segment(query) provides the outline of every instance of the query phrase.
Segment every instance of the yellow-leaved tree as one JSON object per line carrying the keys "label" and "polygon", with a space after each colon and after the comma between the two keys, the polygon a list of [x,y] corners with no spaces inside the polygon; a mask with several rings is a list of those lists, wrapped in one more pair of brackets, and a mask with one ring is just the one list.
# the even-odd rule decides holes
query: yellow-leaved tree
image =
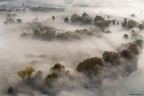
{"label": "yellow-leaved tree", "polygon": [[17,72],[18,76],[19,76],[24,80],[26,78],[28,78],[30,80],[32,76],[32,75],[35,71],[34,67],[30,66],[28,67],[27,67],[24,69],[20,70]]}

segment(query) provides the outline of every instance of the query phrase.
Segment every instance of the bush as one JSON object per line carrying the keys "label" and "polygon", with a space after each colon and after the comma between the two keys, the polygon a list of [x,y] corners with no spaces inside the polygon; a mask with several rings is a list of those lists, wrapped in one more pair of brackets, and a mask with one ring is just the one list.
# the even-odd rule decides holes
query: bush
{"label": "bush", "polygon": [[96,75],[98,73],[99,69],[99,67],[103,67],[103,63],[101,58],[95,57],[93,58],[89,58],[85,60],[84,61],[79,63],[77,67],[77,71],[80,72],[90,75]]}
{"label": "bush", "polygon": [[136,21],[134,20],[129,20],[128,23],[127,27],[130,28],[134,28],[136,25]]}
{"label": "bush", "polygon": [[103,59],[107,62],[112,62],[112,63],[118,60],[119,59],[118,54],[118,53],[106,51],[103,53]]}

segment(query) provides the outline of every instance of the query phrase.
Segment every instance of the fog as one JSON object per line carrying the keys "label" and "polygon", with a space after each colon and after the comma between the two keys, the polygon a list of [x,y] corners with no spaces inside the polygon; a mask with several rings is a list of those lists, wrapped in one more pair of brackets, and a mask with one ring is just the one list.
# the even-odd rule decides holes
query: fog
{"label": "fog", "polygon": [[[144,2],[143,0],[74,0],[70,3],[66,3],[65,1],[61,0],[0,0],[0,5],[13,6],[17,7],[24,3],[26,7],[48,6],[56,8],[61,8],[65,11],[58,11],[38,12],[34,12],[30,10],[26,10],[24,13],[20,12],[13,12],[17,14],[17,18],[19,18],[23,20],[22,24],[11,24],[5,25],[4,22],[6,18],[6,13],[2,12],[0,14],[0,50],[0,96],[10,96],[5,94],[9,86],[14,86],[19,87],[20,91],[16,96],[51,96],[49,95],[43,95],[38,91],[27,87],[23,85],[19,85],[22,80],[17,76],[17,71],[28,66],[33,66],[38,72],[38,70],[42,71],[44,75],[43,77],[44,79],[50,70],[49,69],[57,63],[63,64],[71,73],[72,75],[76,75],[76,79],[74,83],[70,81],[65,78],[61,78],[55,85],[54,91],[58,91],[53,96],[112,96],[130,96],[130,94],[141,94],[140,96],[144,95],[143,87],[144,81],[144,68],[143,61],[144,56],[143,49],[138,58],[138,69],[133,73],[129,76],[125,78],[120,78],[116,80],[110,79],[104,79],[103,84],[100,88],[95,88],[95,83],[93,83],[91,87],[86,89],[83,87],[83,83],[87,82],[87,78],[82,75],[77,73],[75,69],[78,63],[88,58],[95,57],[102,57],[103,51],[115,51],[123,44],[131,42],[131,39],[125,40],[123,37],[124,33],[130,35],[131,30],[125,30],[120,26],[111,27],[107,28],[113,33],[107,34],[103,33],[99,34],[98,32],[96,36],[89,37],[85,37],[81,40],[67,41],[54,40],[50,41],[41,40],[29,38],[23,38],[20,36],[23,32],[27,31],[26,29],[34,20],[37,16],[39,22],[46,26],[54,27],[59,32],[73,31],[79,29],[89,29],[91,25],[85,25],[66,23],[62,20],[67,16],[70,17],[74,13],[81,15],[84,11],[90,15],[94,18],[97,14],[105,17],[109,16],[121,22],[125,17],[134,19],[140,22],[144,19],[144,14],[143,10]],[[50,17],[55,16],[56,20],[54,22]],[[137,17],[131,17],[130,14],[135,14]],[[141,31],[142,36],[144,36],[143,31]]]}

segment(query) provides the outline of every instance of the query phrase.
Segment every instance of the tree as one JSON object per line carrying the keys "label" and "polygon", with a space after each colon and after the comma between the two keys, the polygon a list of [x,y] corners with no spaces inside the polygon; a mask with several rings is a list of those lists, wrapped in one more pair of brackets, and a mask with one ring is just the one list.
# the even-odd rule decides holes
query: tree
{"label": "tree", "polygon": [[109,51],[105,51],[103,54],[103,59],[107,62],[111,62],[112,63],[116,61],[118,61],[119,57],[118,58],[118,53]]}
{"label": "tree", "polygon": [[126,18],[124,18],[124,20],[122,24],[123,27],[126,27],[127,26],[127,22],[128,23]]}
{"label": "tree", "polygon": [[107,23],[106,22],[102,20],[98,20],[96,23],[97,26],[103,28],[107,26]]}
{"label": "tree", "polygon": [[92,19],[87,13],[83,13],[81,17],[80,18],[81,22],[84,23],[88,23],[86,24],[91,23]]}
{"label": "tree", "polygon": [[123,50],[120,52],[120,54],[121,56],[127,59],[131,59],[132,57],[132,53],[127,49]]}
{"label": "tree", "polygon": [[92,19],[88,14],[87,16],[83,17],[82,20],[83,23],[88,23],[86,24],[91,23]]}
{"label": "tree", "polygon": [[7,91],[8,94],[13,94],[14,92],[14,91],[13,87],[10,86]]}
{"label": "tree", "polygon": [[30,67],[26,67],[25,70],[27,74],[28,79],[30,79],[32,76],[33,72],[35,72],[35,69],[33,67],[29,66]]}
{"label": "tree", "polygon": [[128,23],[127,27],[130,28],[134,28],[136,25],[136,21],[134,20],[129,20]]}
{"label": "tree", "polygon": [[124,37],[126,39],[130,38],[129,37],[128,34],[124,34],[123,38]]}
{"label": "tree", "polygon": [[34,30],[33,32],[33,36],[37,38],[41,37],[41,34],[39,30]]}
{"label": "tree", "polygon": [[57,81],[58,76],[57,73],[52,73],[48,75],[47,75],[45,79],[45,84],[48,86],[52,86],[53,83],[56,79]]}
{"label": "tree", "polygon": [[33,72],[35,72],[35,69],[33,67],[29,66],[30,67],[26,67],[26,68],[21,70],[17,72],[18,76],[19,76],[24,80],[26,77],[30,80],[32,76]]}
{"label": "tree", "polygon": [[139,29],[143,30],[144,28],[144,24],[139,24],[138,28],[139,26]]}
{"label": "tree", "polygon": [[25,70],[21,70],[17,72],[18,76],[19,76],[24,80],[27,74]]}
{"label": "tree", "polygon": [[65,69],[64,65],[62,65],[58,63],[54,65],[51,69],[55,71],[56,70],[61,71]]}
{"label": "tree", "polygon": [[101,58],[95,57],[93,58],[89,58],[79,63],[77,67],[77,71],[80,72],[84,73],[88,75],[97,75],[97,74],[99,71],[100,67],[103,67],[103,63]]}
{"label": "tree", "polygon": [[22,19],[17,19],[17,23],[22,23]]}
{"label": "tree", "polygon": [[77,22],[80,21],[80,16],[76,14],[73,14],[71,17],[71,21],[73,22]]}
{"label": "tree", "polygon": [[64,20],[66,23],[69,22],[69,18],[67,17],[65,17]]}
{"label": "tree", "polygon": [[137,45],[133,43],[130,43],[128,47],[128,48],[134,55],[138,55],[139,53],[139,51]]}
{"label": "tree", "polygon": [[105,19],[101,16],[99,16],[97,15],[94,20],[94,22],[97,22],[99,20],[105,21]]}

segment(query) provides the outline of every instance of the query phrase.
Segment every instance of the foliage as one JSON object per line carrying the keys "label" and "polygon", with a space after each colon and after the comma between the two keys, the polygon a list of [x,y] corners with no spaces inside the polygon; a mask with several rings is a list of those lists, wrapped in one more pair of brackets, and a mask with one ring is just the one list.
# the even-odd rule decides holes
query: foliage
{"label": "foliage", "polygon": [[120,53],[121,56],[127,59],[131,59],[132,57],[132,52],[131,54],[130,50],[126,49],[124,51],[123,49]]}
{"label": "foliage", "polygon": [[13,94],[14,93],[14,89],[10,86],[7,91],[8,94]]}
{"label": "foliage", "polygon": [[105,51],[103,54],[103,59],[107,62],[114,62],[118,60],[119,59],[118,54],[119,53],[109,51]]}
{"label": "foliage", "polygon": [[96,22],[100,20],[102,21],[106,21],[105,20],[102,16],[99,16],[97,15],[94,20],[94,22]]}
{"label": "foliage", "polygon": [[136,25],[136,21],[134,20],[129,20],[127,26],[129,28],[134,28]]}
{"label": "foliage", "polygon": [[64,20],[66,23],[69,22],[69,18],[67,17],[65,17]]}
{"label": "foliage", "polygon": [[98,20],[95,24],[99,27],[103,28],[108,26],[107,22],[102,20]]}
{"label": "foliage", "polygon": [[27,77],[27,72],[25,70],[21,70],[17,72],[18,76],[19,76],[23,79],[25,79],[26,75]]}
{"label": "foliage", "polygon": [[47,75],[45,79],[45,81],[46,85],[51,86],[52,86],[53,83],[56,79],[57,81],[58,76],[57,73],[52,73],[48,75]]}
{"label": "foliage", "polygon": [[144,29],[144,24],[139,24],[138,28],[139,26],[139,29],[142,29],[140,30]]}
{"label": "foliage", "polygon": [[79,63],[77,67],[77,71],[80,72],[82,72],[86,74],[92,75],[96,75],[98,73],[99,69],[99,67],[103,67],[103,63],[101,58],[95,57],[93,58],[89,58],[85,60],[84,61]]}
{"label": "foliage", "polygon": [[21,70],[17,72],[18,76],[19,76],[23,79],[25,79],[27,77],[29,79],[31,79],[33,72],[35,72],[35,69],[33,67],[29,66],[30,67],[26,67],[26,68]]}
{"label": "foliage", "polygon": [[76,14],[73,14],[71,17],[71,21],[73,22],[77,22],[80,21],[80,16]]}
{"label": "foliage", "polygon": [[126,39],[128,39],[129,35],[128,37],[128,34],[124,34],[124,36],[122,36]]}
{"label": "foliage", "polygon": [[124,20],[122,24],[123,27],[126,27],[128,23],[127,19],[125,17]]}
{"label": "foliage", "polygon": [[137,45],[133,43],[130,43],[128,47],[129,50],[135,55],[139,54],[139,51]]}
{"label": "foliage", "polygon": [[63,40],[75,40],[76,38],[76,40],[80,39],[80,37],[74,33],[70,32],[65,32],[67,33],[57,33],[56,39]]}
{"label": "foliage", "polygon": [[17,19],[17,23],[22,23],[22,19]]}
{"label": "foliage", "polygon": [[60,71],[65,69],[64,65],[62,65],[58,63],[54,65],[51,69],[54,70],[60,70]]}
{"label": "foliage", "polygon": [[83,13],[81,17],[80,18],[81,22],[86,23],[86,24],[91,23],[92,19],[87,13]]}

